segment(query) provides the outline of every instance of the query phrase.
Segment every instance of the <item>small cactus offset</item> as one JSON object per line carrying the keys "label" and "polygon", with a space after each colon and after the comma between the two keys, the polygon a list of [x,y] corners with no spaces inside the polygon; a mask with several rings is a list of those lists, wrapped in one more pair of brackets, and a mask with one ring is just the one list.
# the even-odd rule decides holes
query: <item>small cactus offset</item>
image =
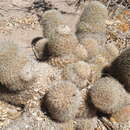
{"label": "small cactus offset", "polygon": [[91,74],[91,69],[88,63],[87,63],[83,61],[80,61],[75,63],[69,64],[63,69],[63,79],[68,80],[69,80],[75,84],[79,89],[81,89],[85,87],[87,87],[88,83],[89,83],[89,79]]}
{"label": "small cactus offset", "polygon": [[109,65],[109,64],[106,58],[101,55],[98,55],[94,57],[90,60],[89,61],[90,64],[94,64],[99,67],[98,68],[98,69],[101,73],[101,71],[105,66]]}
{"label": "small cactus offset", "polygon": [[60,122],[64,122],[74,118],[77,112],[80,105],[81,100],[81,96],[79,91],[74,84],[68,81],[61,81],[54,83],[48,92],[45,96],[45,105],[48,112],[52,119],[56,120]]}
{"label": "small cactus offset", "polygon": [[[91,58],[96,56],[100,54],[100,51],[99,46],[97,40],[94,39],[90,37],[91,38],[87,37],[85,39],[84,35],[83,38],[82,36],[80,41],[81,43],[85,48],[88,52],[88,60],[91,59]],[[82,39],[84,39],[83,41],[82,43]]]}
{"label": "small cactus offset", "polygon": [[119,82],[112,78],[106,77],[99,79],[94,85],[90,91],[90,94],[92,102],[94,105],[96,107],[101,111],[105,113],[111,114],[116,112],[120,110],[123,107],[129,103],[129,98],[127,93],[124,89],[123,87]]}
{"label": "small cactus offset", "polygon": [[[76,29],[77,29],[76,34],[81,44],[90,44],[88,38],[91,38],[97,41],[98,45],[103,45],[106,41],[106,29],[105,24],[108,17],[108,13],[107,9],[103,4],[98,1],[90,1],[92,2],[88,2],[88,3],[85,7],[83,13],[82,13],[80,18],[77,24]],[[96,44],[92,42],[91,44]]]}

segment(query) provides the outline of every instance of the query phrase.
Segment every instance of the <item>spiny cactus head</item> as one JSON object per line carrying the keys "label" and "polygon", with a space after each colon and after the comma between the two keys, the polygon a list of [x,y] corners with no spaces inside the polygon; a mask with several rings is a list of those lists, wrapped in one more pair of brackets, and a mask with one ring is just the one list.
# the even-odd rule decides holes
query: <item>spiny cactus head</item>
{"label": "spiny cactus head", "polygon": [[85,87],[87,87],[85,86],[89,83],[88,82],[91,72],[91,70],[89,64],[83,61],[80,61],[76,63],[69,64],[64,68],[63,73],[63,78],[66,78],[64,79],[69,80],[75,84],[81,89]]}
{"label": "spiny cactus head", "polygon": [[105,47],[107,46],[99,46],[100,48],[100,53],[110,64],[112,61],[114,56],[112,56],[110,51]]}
{"label": "spiny cactus head", "polygon": [[35,61],[31,61],[33,62],[30,62],[26,64],[25,63],[25,67],[24,65],[23,67],[20,71],[18,75],[19,75],[20,79],[24,82],[26,82],[36,79],[37,75],[34,71],[34,69],[35,69],[33,64],[35,64]]}
{"label": "spiny cactus head", "polygon": [[91,32],[104,32],[105,30],[105,23],[108,16],[108,12],[106,7],[101,3],[97,1],[93,1],[89,3],[88,3],[85,8],[81,16],[78,24],[77,25],[77,32],[88,32],[86,33]]}
{"label": "spiny cactus head", "polygon": [[88,53],[84,46],[80,44],[76,45],[75,46],[77,47],[73,48],[73,54],[80,60],[86,60],[88,57]]}
{"label": "spiny cactus head", "polygon": [[46,21],[44,22],[50,21],[51,22],[52,21],[57,24],[61,24],[62,22],[56,20],[60,18],[58,17],[61,16],[61,13],[58,11],[54,9],[51,10],[49,10],[44,13],[42,17],[44,19],[41,19]]}
{"label": "spiny cactus head", "polygon": [[44,14],[42,19],[43,29],[44,34],[43,34],[49,41],[47,45],[48,50],[51,55],[57,57],[57,56],[61,56],[67,54],[67,55],[70,54],[76,55],[74,56],[80,60],[85,60],[87,57],[87,52],[85,48],[81,45],[80,45],[78,40],[74,33],[69,27],[69,26],[66,25],[62,16],[61,13],[55,10],[51,10],[53,11],[48,11]]}
{"label": "spiny cactus head", "polygon": [[41,19],[41,24],[43,27],[43,35],[47,38],[51,37],[51,35],[52,31],[56,31],[55,30],[59,25],[63,25],[65,23],[63,22],[64,20],[60,12],[56,10],[48,10],[50,11],[46,11],[43,15]]}
{"label": "spiny cactus head", "polygon": [[68,81],[61,81],[54,83],[52,87],[48,92],[45,97],[45,105],[48,111],[48,112],[52,119],[62,122],[64,122],[74,118],[76,113],[78,110],[80,103],[81,98],[79,90],[78,90],[74,84]]}
{"label": "spiny cactus head", "polygon": [[109,64],[106,58],[101,55],[98,55],[89,60],[89,64],[91,68],[91,74],[90,81],[93,83],[99,79],[100,77],[101,79],[102,73],[102,69],[103,71],[104,67],[108,66]]}
{"label": "spiny cactus head", "polygon": [[99,79],[94,85],[91,90],[90,93],[91,98],[92,102],[95,106],[97,108],[101,111],[105,113],[111,114],[119,110],[124,106],[127,104],[127,96],[128,96],[126,92],[123,88],[123,87],[119,82],[112,78],[106,77]]}
{"label": "spiny cactus head", "polygon": [[90,64],[91,71],[90,82],[93,83],[99,79],[99,77],[100,79],[102,75],[101,68],[99,65],[94,64]]}
{"label": "spiny cactus head", "polygon": [[[59,11],[55,10],[48,10],[50,11],[46,11],[43,15],[41,19],[41,26],[42,24],[43,28],[45,28],[44,30],[45,34],[48,33],[50,33],[47,31],[55,31],[60,34],[65,35],[69,34],[71,31],[69,27],[65,24],[64,19],[62,15]],[[48,37],[49,35],[46,36],[46,34],[45,37]]]}
{"label": "spiny cactus head", "polygon": [[77,56],[77,57],[81,59],[85,59],[87,57],[87,53],[85,49],[81,46],[83,45],[80,45],[76,36],[75,35],[67,25],[58,25],[60,26],[56,27],[54,32],[53,33],[53,28],[50,32],[50,36],[47,37],[49,38],[48,49],[49,53],[53,55],[54,56],[60,56],[66,54],[73,54]]}
{"label": "spiny cactus head", "polygon": [[74,69],[78,75],[81,75],[81,77],[87,77],[85,78],[89,77],[90,73],[91,73],[91,69],[88,63],[83,61],[78,61],[80,62],[75,63],[73,67],[74,67]]}
{"label": "spiny cactus head", "polygon": [[[75,35],[67,25],[65,24],[64,19],[59,11],[53,10],[45,12],[45,13],[42,18],[41,22],[43,26],[43,34],[49,41],[47,45],[49,53],[53,56],[60,56],[64,54],[76,54],[78,51],[79,54],[78,48],[78,42],[79,44],[77,37]],[[81,59],[83,57],[84,59],[85,51],[82,46],[82,48],[82,50],[80,46],[79,50],[80,49],[83,51],[80,51],[81,55],[77,54]],[[75,53],[74,51],[75,49]]]}
{"label": "spiny cactus head", "polygon": [[106,57],[105,57],[101,55],[98,55],[94,57],[90,60],[89,59],[89,63],[94,64],[97,66],[98,66],[99,71],[101,71],[105,66],[109,65],[108,61],[107,61]]}
{"label": "spiny cactus head", "polygon": [[99,46],[97,40],[90,37],[86,37],[84,36],[79,38],[80,40],[80,42],[84,47],[87,51],[88,53],[88,59],[92,59],[91,58],[96,56],[100,54],[100,51]]}

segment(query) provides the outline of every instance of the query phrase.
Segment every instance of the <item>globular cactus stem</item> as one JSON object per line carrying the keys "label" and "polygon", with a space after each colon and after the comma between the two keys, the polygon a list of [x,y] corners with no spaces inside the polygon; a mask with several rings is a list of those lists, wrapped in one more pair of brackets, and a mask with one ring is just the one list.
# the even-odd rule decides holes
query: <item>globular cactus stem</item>
{"label": "globular cactus stem", "polygon": [[77,33],[100,33],[105,32],[106,28],[105,30],[105,24],[108,17],[108,13],[107,9],[103,4],[98,1],[91,1],[93,2],[89,2],[84,9],[84,10],[81,16],[77,25]]}
{"label": "globular cactus stem", "polygon": [[68,81],[58,81],[60,82],[55,82],[48,92],[45,96],[44,100],[46,108],[51,118],[60,122],[65,122],[69,120],[74,119],[75,116],[77,112],[80,105],[81,97],[79,90],[78,90],[74,84]]}
{"label": "globular cactus stem", "polygon": [[90,93],[92,102],[95,106],[97,108],[101,111],[105,113],[110,114],[114,113],[118,111],[123,107],[128,104],[129,104],[129,98],[128,94],[124,89],[122,85],[116,80],[113,78],[109,77],[105,77],[100,79],[94,84],[94,85],[91,90]]}

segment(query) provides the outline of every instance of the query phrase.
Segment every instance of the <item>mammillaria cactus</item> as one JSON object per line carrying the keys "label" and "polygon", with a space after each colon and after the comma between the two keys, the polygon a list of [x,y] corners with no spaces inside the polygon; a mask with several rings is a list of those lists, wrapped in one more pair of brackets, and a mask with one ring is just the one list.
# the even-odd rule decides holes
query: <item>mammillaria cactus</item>
{"label": "mammillaria cactus", "polygon": [[[100,49],[99,49],[99,45],[98,45],[97,40],[94,39],[92,38],[89,38],[87,37],[85,38],[83,37],[84,39],[83,43],[82,40],[80,40],[85,48],[86,48],[87,51],[88,51],[88,59],[91,59],[91,58],[100,54]],[[82,39],[82,38],[81,39]]]}
{"label": "mammillaria cactus", "polygon": [[[69,54],[74,55],[75,58],[81,60],[85,60],[87,57],[87,52],[85,48],[80,44],[79,43],[76,36],[75,35],[70,29],[64,22],[64,20],[60,12],[55,10],[51,10],[51,11],[44,12],[46,13],[42,16],[41,23],[42,27],[43,25],[43,34],[49,41],[47,45],[49,53],[54,57],[54,56],[58,56],[69,55]],[[71,56],[70,59],[71,61]]]}
{"label": "mammillaria cactus", "polygon": [[[42,17],[41,22],[41,23],[43,27],[43,35],[47,38],[48,38],[49,41],[48,46],[49,52],[53,55],[59,56],[60,55],[67,53],[71,53],[72,49],[70,46],[75,44],[73,43],[78,43],[77,39],[76,38],[68,26],[64,24],[64,20],[60,12],[55,10],[52,10],[45,12]],[[66,47],[66,51],[65,49]]]}
{"label": "mammillaria cactus", "polygon": [[79,90],[78,90],[74,84],[68,81],[60,81],[55,83],[54,83],[52,87],[45,96],[45,105],[48,112],[52,119],[62,122],[64,122],[74,118],[77,112],[80,105],[81,97]]}
{"label": "mammillaria cactus", "polygon": [[96,64],[94,65],[98,66],[99,71],[101,72],[101,71],[105,66],[109,65],[107,59],[101,55],[98,55],[94,57],[90,60],[89,61],[90,64]]}
{"label": "mammillaria cactus", "polygon": [[8,41],[4,41],[0,43],[0,82],[2,85],[1,89],[0,90],[0,95],[1,93],[0,99],[15,105],[25,105],[28,100],[36,93],[38,93],[38,90],[42,92],[39,92],[43,95],[48,87],[49,79],[49,77],[51,81],[51,76],[55,78],[54,74],[53,76],[55,69],[54,71],[53,67],[45,63],[40,63],[35,60],[27,53],[25,53],[26,48],[14,43],[15,42]]}
{"label": "mammillaria cactus", "polygon": [[[85,47],[88,52],[88,60],[98,55],[101,55],[109,61],[107,62],[110,62],[117,56],[113,50],[113,48],[113,46],[116,51],[117,53],[118,49],[115,49],[116,47],[114,45],[111,47],[107,45],[106,44],[106,29],[105,24],[108,16],[108,12],[106,7],[101,3],[97,1],[91,1],[93,2],[88,2],[88,3],[85,8],[80,18],[78,23],[77,24],[77,30],[76,34],[78,38],[80,43]],[[113,59],[113,55],[111,55],[111,52],[113,52],[114,56],[114,58]]]}
{"label": "mammillaria cactus", "polygon": [[[98,1],[90,1],[86,6],[76,26],[76,35],[66,24],[61,12],[53,9],[45,12],[40,18],[43,31],[43,37],[39,37],[36,42],[35,39],[32,43],[37,59],[27,54],[24,47],[13,42],[4,41],[0,43],[0,82],[2,85],[0,88],[0,100],[16,105],[24,105],[24,112],[18,120],[10,125],[7,129],[27,129],[31,130],[35,129],[52,130],[67,130],[71,129],[82,130],[94,130],[97,122],[102,118],[97,116],[110,116],[116,119],[119,118],[119,122],[125,121],[124,117],[127,111],[129,117],[129,95],[121,84],[115,79],[111,77],[103,77],[102,72],[103,68],[107,66],[118,56],[119,52],[115,45],[106,43],[106,29],[105,25],[108,15],[107,8]],[[114,65],[111,72],[115,72],[116,78],[129,87],[129,52],[124,52],[111,64]]]}
{"label": "mammillaria cactus", "polygon": [[[83,13],[82,13],[78,23],[77,24],[77,30],[76,34],[81,44],[84,44],[84,42],[90,42],[85,39],[91,38],[96,40],[98,44],[99,44],[103,45],[105,43],[106,39],[105,33],[106,33],[105,23],[107,19],[108,15],[108,12],[106,7],[101,3],[97,1],[94,1],[90,2],[86,5],[84,10]],[[92,42],[91,44],[93,44]]]}
{"label": "mammillaria cactus", "polygon": [[69,80],[74,83],[77,87],[81,89],[85,87],[87,87],[91,73],[91,69],[88,63],[87,63],[83,61],[80,61],[75,63],[69,64],[63,69],[63,79],[68,80]]}
{"label": "mammillaria cactus", "polygon": [[96,107],[101,111],[105,113],[111,114],[116,112],[126,105],[128,104],[129,100],[128,94],[126,92],[123,87],[119,82],[112,78],[106,77],[99,79],[94,85],[90,91],[91,99],[93,103],[95,106]]}
{"label": "mammillaria cactus", "polygon": [[[37,76],[33,74],[33,67],[30,65],[34,64],[31,62],[31,58],[24,53],[24,49],[17,44],[16,44],[12,41],[13,42],[9,41],[5,40],[5,41],[0,42],[0,82],[5,85],[10,89],[13,90],[22,90],[26,89],[35,79],[36,77]],[[31,64],[28,64],[29,63]]]}
{"label": "mammillaria cactus", "polygon": [[105,32],[106,28],[105,30],[105,24],[106,20],[108,17],[108,12],[106,7],[101,3],[97,1],[93,1],[89,3],[88,3],[85,8],[83,12],[77,25],[77,33],[90,33],[90,34],[94,32],[95,33],[100,33]]}

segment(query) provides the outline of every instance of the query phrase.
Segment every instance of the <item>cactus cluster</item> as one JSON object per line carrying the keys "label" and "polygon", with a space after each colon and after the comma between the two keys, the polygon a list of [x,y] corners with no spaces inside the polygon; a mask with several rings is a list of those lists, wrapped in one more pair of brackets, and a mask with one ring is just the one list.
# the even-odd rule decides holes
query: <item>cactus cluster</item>
{"label": "cactus cluster", "polygon": [[77,113],[78,109],[80,105],[81,100],[81,96],[79,91],[74,84],[68,81],[62,81],[54,83],[47,94],[45,96],[45,106],[46,106],[49,113],[52,118],[59,121],[63,122],[74,118],[76,113]]}
{"label": "cactus cluster", "polygon": [[[93,118],[98,116],[97,112],[101,112],[110,115],[120,112],[122,108],[127,106],[129,103],[129,95],[125,88],[129,89],[130,80],[129,79],[129,49],[121,54],[117,59],[119,53],[118,49],[112,44],[106,44],[106,31],[105,22],[108,16],[107,8],[99,2],[95,1],[90,1],[86,6],[76,26],[76,35],[65,23],[62,14],[56,10],[51,10],[47,11],[41,16],[41,20],[40,22],[43,29],[43,38],[37,41],[33,46],[34,51],[38,59],[31,58],[28,54],[24,52],[25,47],[21,47],[13,42],[5,41],[0,42],[0,82],[3,86],[0,90],[0,99],[16,105],[26,105],[29,100],[35,96],[40,99],[42,98],[41,106],[44,108],[47,114],[47,118],[49,118],[53,121],[57,121],[61,123],[71,120],[77,120],[77,129],[89,129],[89,125]],[[109,73],[114,77],[102,77],[102,71],[104,67],[108,66],[112,63]],[[125,86],[123,88],[122,82]],[[80,122],[82,122],[80,127]]]}
{"label": "cactus cluster", "polygon": [[[108,12],[106,7],[99,2],[97,1],[92,1],[94,2],[90,2],[85,8],[80,18],[78,23],[77,24],[77,29],[76,34],[81,44],[83,44],[89,53],[88,54],[88,58],[90,59],[96,55],[101,55],[106,58],[110,62],[114,59],[112,58],[117,56],[117,53],[115,54],[116,53],[112,54],[115,56],[111,56],[111,52],[112,48],[107,47],[105,43],[106,41],[106,29],[105,25],[106,21],[108,18]],[[113,45],[112,45],[116,51],[116,52],[119,50]]]}
{"label": "cactus cluster", "polygon": [[[41,19],[41,24],[43,27],[43,34],[49,41],[47,45],[49,53],[54,57],[59,56],[71,54],[74,55],[75,58],[80,60],[84,59],[83,60],[87,58],[87,52],[85,48],[80,44],[79,44],[78,40],[76,36],[71,30],[64,22],[64,21],[63,17],[59,11],[53,10],[51,10],[44,13]],[[71,61],[71,58],[70,59]]]}

